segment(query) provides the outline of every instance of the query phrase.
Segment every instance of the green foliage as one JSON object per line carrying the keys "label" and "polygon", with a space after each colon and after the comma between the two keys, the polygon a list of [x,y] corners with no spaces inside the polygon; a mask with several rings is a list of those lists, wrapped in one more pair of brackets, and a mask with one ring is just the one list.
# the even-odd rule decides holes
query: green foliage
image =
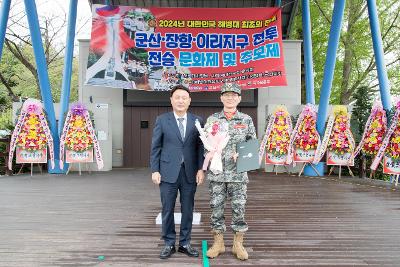
{"label": "green foliage", "polygon": [[[353,99],[356,89],[363,85],[367,86],[369,95],[374,96],[378,91],[378,82],[374,57],[368,12],[366,6],[367,2],[363,0],[347,0],[342,24],[341,35],[338,50],[330,101],[331,104],[349,104]],[[385,60],[392,93],[397,93],[400,87],[400,41],[400,32],[398,28],[400,24],[400,2],[396,0],[389,0],[385,1],[377,1],[378,11],[378,17],[380,21],[380,28],[382,36],[385,55]],[[323,78],[327,46],[333,9],[333,1],[314,0],[310,2],[310,12],[312,32],[313,57],[315,74],[314,76],[316,103],[318,103]],[[295,19],[291,36],[292,39],[302,39],[302,21],[301,2],[298,13]]]}
{"label": "green foliage", "polygon": [[1,113],[6,110],[9,105],[8,97],[2,92],[0,90],[0,113]]}
{"label": "green foliage", "polygon": [[[0,113],[0,130],[10,130],[10,132],[13,128],[13,125],[11,121],[11,110],[6,110],[1,112]],[[4,174],[4,170],[3,166],[5,166],[5,161],[4,157],[0,157],[0,174]],[[0,153],[4,153],[6,151],[6,147],[5,143],[0,142]],[[2,137],[0,134],[0,138]]]}
{"label": "green foliage", "polygon": [[365,126],[371,111],[372,105],[372,98],[370,94],[368,94],[369,88],[366,86],[360,86],[354,94],[353,97],[355,100],[354,107],[352,111],[351,122],[351,130],[357,143],[360,142]]}
{"label": "green foliage", "polygon": [[13,110],[9,109],[2,112],[0,114],[0,130],[11,130],[14,128],[12,120],[12,111]]}
{"label": "green foliage", "polygon": [[[11,87],[14,94],[23,98],[34,98],[41,99],[40,91],[35,76],[17,59],[13,55],[8,48],[4,45],[2,59],[0,63],[0,71]],[[48,67],[48,72],[53,99],[54,102],[60,102],[64,58],[58,55],[51,63]],[[0,82],[0,110],[2,113],[1,117],[7,121],[11,121],[11,113],[7,112],[3,114],[3,110],[11,108],[11,99],[4,85]],[[78,58],[73,58],[73,67],[71,80],[70,103],[78,100]],[[20,44],[19,49],[24,52],[24,57],[35,66],[36,66],[32,47],[26,44]]]}
{"label": "green foliage", "polygon": [[[63,70],[64,58],[58,58],[54,64],[49,70],[49,76],[53,97],[53,102],[60,102],[61,92],[62,86]],[[78,100],[78,82],[79,84],[78,77],[78,59],[74,57],[73,62],[72,70],[71,85],[70,98],[70,102],[74,102]]]}

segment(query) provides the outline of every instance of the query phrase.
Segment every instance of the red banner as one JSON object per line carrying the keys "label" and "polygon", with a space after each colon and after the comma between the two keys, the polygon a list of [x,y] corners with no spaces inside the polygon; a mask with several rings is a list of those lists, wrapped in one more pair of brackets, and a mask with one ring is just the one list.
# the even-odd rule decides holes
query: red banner
{"label": "red banner", "polygon": [[109,6],[93,5],[93,20],[92,33],[86,78],[86,84],[121,88],[160,91],[169,90],[173,85],[180,84],[187,86],[193,91],[219,91],[223,82],[237,82],[244,89],[287,85],[283,54],[281,26],[281,8],[160,8],[156,7],[148,9],[124,6]]}

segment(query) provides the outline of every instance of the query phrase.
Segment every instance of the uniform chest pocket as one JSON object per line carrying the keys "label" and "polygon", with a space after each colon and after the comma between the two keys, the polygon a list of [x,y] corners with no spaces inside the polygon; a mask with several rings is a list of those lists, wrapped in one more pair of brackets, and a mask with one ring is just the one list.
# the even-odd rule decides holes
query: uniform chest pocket
{"label": "uniform chest pocket", "polygon": [[233,127],[234,129],[245,130],[247,131],[248,127],[248,125],[241,123],[237,123],[233,125]]}
{"label": "uniform chest pocket", "polygon": [[235,132],[243,134],[243,133],[247,133],[248,131],[248,125],[246,124],[244,124],[240,122],[237,123],[232,125],[232,129],[233,128]]}

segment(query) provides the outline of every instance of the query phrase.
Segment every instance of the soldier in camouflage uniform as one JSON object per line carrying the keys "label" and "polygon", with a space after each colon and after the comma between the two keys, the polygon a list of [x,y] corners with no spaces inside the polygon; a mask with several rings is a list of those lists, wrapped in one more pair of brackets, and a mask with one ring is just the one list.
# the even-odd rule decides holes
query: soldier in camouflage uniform
{"label": "soldier in camouflage uniform", "polygon": [[240,173],[236,173],[236,160],[237,156],[236,149],[236,145],[250,139],[256,139],[256,134],[254,125],[251,117],[237,110],[237,106],[241,100],[241,90],[240,86],[236,84],[227,83],[222,86],[221,93],[221,101],[224,105],[223,110],[210,116],[205,124],[218,120],[228,130],[229,138],[229,142],[222,151],[222,156],[223,172],[218,174],[208,171],[207,176],[209,181],[210,205],[212,210],[211,219],[211,226],[214,237],[214,244],[207,252],[208,258],[214,258],[225,251],[223,238],[223,234],[226,230],[224,218],[224,212],[225,200],[231,198],[232,216],[231,228],[234,232],[234,241],[232,251],[238,259],[244,260],[248,259],[248,254],[243,245],[243,234],[249,229],[245,220],[245,206],[247,198],[247,190],[248,176],[246,172]]}

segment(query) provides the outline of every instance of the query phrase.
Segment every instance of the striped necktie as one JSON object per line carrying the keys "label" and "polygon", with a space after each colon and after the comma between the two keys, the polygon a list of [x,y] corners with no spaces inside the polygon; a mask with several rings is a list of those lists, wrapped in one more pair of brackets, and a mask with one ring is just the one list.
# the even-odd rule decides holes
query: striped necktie
{"label": "striped necktie", "polygon": [[185,136],[184,133],[184,127],[183,122],[184,118],[178,118],[179,124],[178,122],[178,126],[181,136],[181,137],[183,141]]}

